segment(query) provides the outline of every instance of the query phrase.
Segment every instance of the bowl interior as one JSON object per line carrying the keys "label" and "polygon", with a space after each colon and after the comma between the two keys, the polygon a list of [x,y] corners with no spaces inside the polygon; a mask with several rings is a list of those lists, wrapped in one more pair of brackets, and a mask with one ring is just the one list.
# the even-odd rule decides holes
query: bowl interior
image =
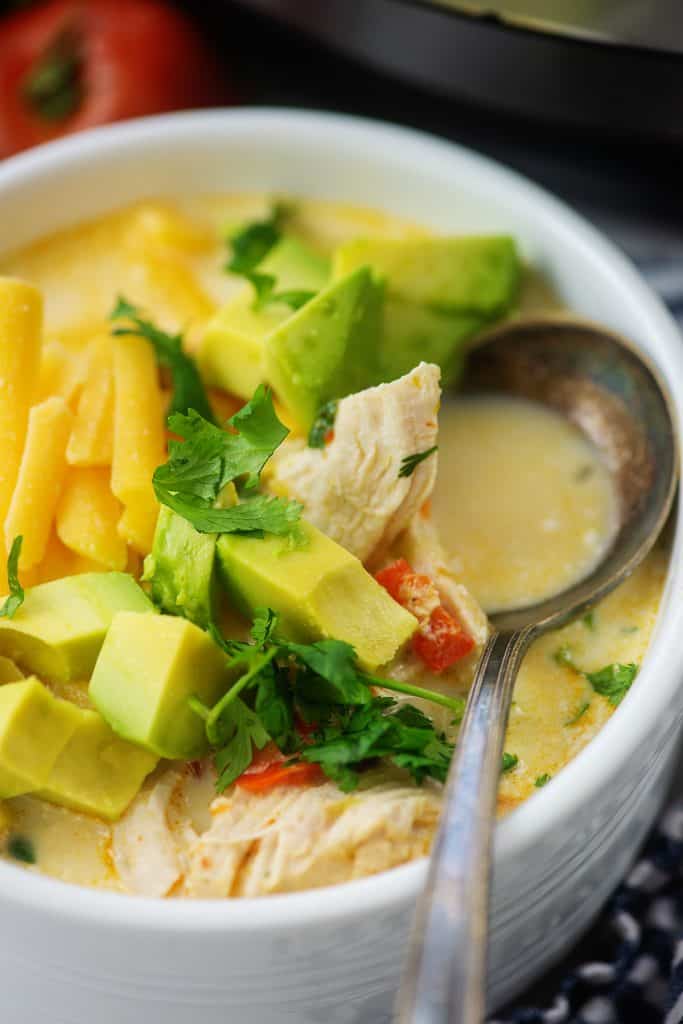
{"label": "bowl interior", "polygon": [[[675,323],[629,263],[610,243],[567,207],[521,177],[473,153],[415,132],[343,116],[286,111],[242,109],[166,116],[115,125],[37,149],[0,166],[0,247],[10,251],[40,236],[140,198],[206,192],[248,191],[298,194],[378,207],[415,220],[442,232],[511,232],[519,241],[525,258],[538,267],[570,308],[631,338],[655,363],[668,387],[678,425],[683,417],[683,350]],[[635,687],[602,732],[552,783],[501,823],[496,837],[497,859],[532,845],[553,823],[584,804],[593,788],[606,784],[645,733],[676,701],[677,676],[673,669],[677,639],[683,627],[683,611],[671,598],[681,586],[681,546],[677,539],[657,633]],[[339,896],[322,900],[317,892],[253,901],[204,903],[198,916],[190,903],[153,904],[89,891],[73,902],[70,887],[0,864],[0,891],[12,888],[22,899],[47,902],[69,914],[97,913],[123,922],[144,906],[145,921],[204,929],[229,923],[289,927],[334,906],[340,916],[413,895],[424,876],[423,862],[336,889]]]}

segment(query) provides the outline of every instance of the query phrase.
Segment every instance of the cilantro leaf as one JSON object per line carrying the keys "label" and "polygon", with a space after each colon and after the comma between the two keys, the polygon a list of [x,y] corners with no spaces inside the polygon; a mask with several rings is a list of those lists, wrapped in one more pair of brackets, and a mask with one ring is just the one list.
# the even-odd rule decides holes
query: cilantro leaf
{"label": "cilantro leaf", "polygon": [[169,413],[177,412],[186,413],[189,409],[193,409],[208,421],[213,422],[213,414],[198,370],[194,360],[182,349],[183,338],[182,334],[170,334],[160,329],[151,321],[142,317],[139,309],[120,294],[109,317],[111,321],[125,320],[129,321],[128,326],[113,327],[111,335],[118,336],[132,335],[144,338],[151,344],[159,365],[170,371],[173,389]]}
{"label": "cilantro leaf", "polygon": [[276,497],[261,495],[230,508],[214,508],[188,500],[161,487],[154,480],[154,489],[158,500],[189,521],[201,533],[247,533],[259,535],[266,533],[282,536],[292,534],[300,520],[302,508],[300,503]]}
{"label": "cilantro leaf", "polygon": [[215,426],[192,409],[186,415],[177,413],[169,418],[169,427],[184,440],[171,442],[168,462],[156,469],[153,476],[153,486],[158,500],[186,519],[200,532],[221,533],[229,532],[291,534],[300,518],[301,504],[280,498],[258,495],[231,507],[218,509],[215,504],[223,488],[230,482],[243,480],[245,489],[254,489],[266,462],[289,433],[275,413],[271,393],[261,385],[250,401],[228,421],[231,432]]}
{"label": "cilantro leaf", "polygon": [[297,749],[298,737],[295,731],[294,706],[293,696],[286,673],[270,668],[261,673],[258,679],[258,687],[254,704],[254,709],[265,729],[281,751],[291,752]]}
{"label": "cilantro leaf", "polygon": [[588,710],[590,706],[590,701],[583,701],[573,716],[564,723],[565,726],[569,726],[573,725],[583,717],[583,716]]}
{"label": "cilantro leaf", "polygon": [[570,647],[567,643],[564,643],[554,652],[552,657],[556,664],[562,667],[568,667],[573,669],[578,672],[579,670],[576,665],[573,653]]}
{"label": "cilantro leaf", "polygon": [[282,233],[279,227],[282,217],[282,208],[276,205],[269,216],[265,220],[251,222],[235,231],[229,239],[229,243],[231,247],[231,257],[224,269],[233,273],[245,276],[249,275],[268,254],[281,237]]}
{"label": "cilantro leaf", "polygon": [[515,769],[520,761],[517,755],[505,752],[502,758],[502,773],[508,773]]}
{"label": "cilantro leaf", "polygon": [[270,739],[259,718],[241,699],[237,698],[229,705],[229,711],[221,716],[221,739],[222,745],[215,758],[216,769],[219,773],[216,788],[220,793],[234,782],[249,766],[253,758],[253,748],[262,749]]}
{"label": "cilantro leaf", "polygon": [[544,773],[537,777],[534,783],[536,788],[541,788],[545,786],[551,780],[552,776],[546,773]]}
{"label": "cilantro leaf", "polygon": [[409,455],[402,459],[398,476],[401,478],[410,477],[418,465],[438,450],[438,445],[435,445],[424,451]]}
{"label": "cilantro leaf", "polygon": [[356,666],[356,654],[354,648],[347,643],[332,639],[325,639],[309,645],[287,643],[287,650],[295,655],[300,662],[314,673],[313,693],[304,683],[310,678],[306,675],[298,683],[304,695],[323,703],[358,705],[368,704],[371,700],[371,692],[368,684],[363,680]]}
{"label": "cilantro leaf", "polygon": [[23,537],[19,535],[13,539],[7,561],[7,576],[9,588],[9,594],[0,608],[0,617],[12,618],[23,602],[25,597],[24,590],[19,581],[18,574],[18,565],[23,541]]}
{"label": "cilantro leaf", "polygon": [[638,666],[634,663],[625,664],[613,663],[596,672],[584,674],[595,691],[607,699],[614,706],[616,706],[623,700],[638,672]]}
{"label": "cilantro leaf", "polygon": [[226,452],[226,471],[231,479],[247,475],[246,487],[255,487],[264,465],[288,435],[289,431],[279,419],[275,411],[271,392],[263,385],[259,385],[251,400],[228,420],[229,425],[237,431],[237,435],[228,435],[232,441]]}
{"label": "cilantro leaf", "polygon": [[252,639],[257,647],[261,649],[271,641],[274,632],[277,627],[279,619],[278,614],[269,608],[257,608],[254,613],[254,617],[250,633]]}
{"label": "cilantro leaf", "polygon": [[594,631],[596,627],[595,614],[595,609],[592,609],[585,613],[581,620],[584,626],[589,630]]}
{"label": "cilantro leaf", "polygon": [[229,239],[231,250],[231,256],[225,267],[227,271],[244,276],[253,286],[255,293],[254,309],[260,309],[272,302],[280,302],[288,305],[294,310],[298,309],[314,296],[316,292],[300,289],[276,291],[276,278],[271,274],[260,272],[257,268],[282,237],[281,224],[287,208],[282,204],[276,204],[268,218],[250,223],[237,230]]}
{"label": "cilantro leaf", "polygon": [[308,437],[308,446],[311,448],[323,449],[326,445],[328,436],[334,427],[338,406],[338,400],[333,400],[324,404],[320,409],[311,427]]}

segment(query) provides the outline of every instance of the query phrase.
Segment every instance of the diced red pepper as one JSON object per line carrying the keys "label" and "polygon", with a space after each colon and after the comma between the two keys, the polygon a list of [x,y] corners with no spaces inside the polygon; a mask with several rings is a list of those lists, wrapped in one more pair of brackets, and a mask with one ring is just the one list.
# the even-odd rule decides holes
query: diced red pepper
{"label": "diced red pepper", "polygon": [[274,766],[282,764],[286,759],[274,742],[270,741],[261,749],[255,749],[250,765],[244,772],[238,781],[247,776],[260,774]]}
{"label": "diced red pepper", "polygon": [[436,674],[441,673],[471,652],[474,646],[474,640],[441,605],[432,612],[429,620],[421,625],[413,640],[413,649],[429,669]]}
{"label": "diced red pepper", "polygon": [[435,585],[428,576],[416,573],[405,559],[399,559],[376,574],[376,579],[396,601],[416,616],[420,626],[413,638],[413,649],[430,671],[439,674],[472,651],[475,641],[463,628],[454,616],[440,603]]}
{"label": "diced red pepper", "polygon": [[274,764],[259,771],[252,771],[253,764],[237,781],[237,785],[251,792],[261,793],[280,785],[295,786],[304,786],[318,784],[324,780],[324,774],[319,765],[306,762],[296,762],[291,764]]}

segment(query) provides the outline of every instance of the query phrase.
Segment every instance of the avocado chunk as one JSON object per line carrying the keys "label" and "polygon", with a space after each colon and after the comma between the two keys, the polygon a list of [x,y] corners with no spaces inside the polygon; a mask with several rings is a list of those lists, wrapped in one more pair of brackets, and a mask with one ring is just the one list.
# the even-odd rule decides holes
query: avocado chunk
{"label": "avocado chunk", "polygon": [[365,569],[359,560],[311,525],[302,522],[303,541],[293,548],[288,539],[271,535],[259,538],[227,533],[219,537],[217,544],[219,574],[230,598],[241,612],[251,616],[258,607],[270,607],[280,615],[280,630],[284,637],[304,643],[331,637],[354,645],[360,664],[370,671],[389,662],[417,628],[417,620],[390,597]]}
{"label": "avocado chunk", "polygon": [[4,799],[41,789],[46,783],[56,761],[78,727],[78,710],[75,705],[56,697],[33,676],[20,681],[8,683],[0,687],[0,798]]}
{"label": "avocado chunk", "polygon": [[228,688],[231,678],[225,655],[205,632],[185,619],[162,615],[153,617],[134,612],[119,612],[114,618],[95,666],[89,689],[89,695],[95,707],[118,735],[164,758],[189,760],[203,756],[208,749],[203,720],[189,707],[188,699],[194,695],[208,705],[213,705]]}
{"label": "avocado chunk", "polygon": [[24,602],[11,619],[0,619],[0,654],[15,662],[20,668],[52,683],[58,684],[89,677],[113,617],[120,610],[154,612],[153,605],[131,575],[112,572],[75,575],[41,584],[26,590]]}
{"label": "avocado chunk", "polygon": [[[250,399],[258,385],[265,381],[265,338],[292,315],[291,307],[283,303],[271,302],[262,309],[254,309],[254,290],[249,286],[233,298],[215,315],[206,327],[199,350],[199,360],[202,376],[207,384],[218,387],[245,399]],[[325,285],[330,273],[330,263],[296,238],[286,237],[276,244],[258,268],[258,272],[275,276],[277,291],[317,291]]]}
{"label": "avocado chunk", "polygon": [[386,280],[388,293],[423,306],[450,313],[475,313],[492,320],[507,311],[516,297],[520,278],[520,265],[514,240],[508,236],[445,236],[404,239],[356,239],[341,246],[335,254],[334,275],[337,279],[362,266],[369,265]]}
{"label": "avocado chunk", "polygon": [[279,292],[290,291],[309,291],[316,292],[324,287],[330,276],[330,261],[315,251],[309,246],[294,236],[284,236],[257,266],[258,273],[272,275],[276,280],[275,290]]}
{"label": "avocado chunk", "polygon": [[486,325],[486,321],[481,315],[473,313],[445,313],[393,296],[387,296],[384,307],[381,352],[382,378],[387,381],[394,380],[410,372],[421,361],[436,363],[442,370],[442,386],[451,387],[456,384],[463,370],[468,342]]}
{"label": "avocado chunk", "polygon": [[379,382],[380,370],[378,358],[383,294],[383,286],[373,276],[368,267],[361,268],[329,285],[271,333],[266,342],[266,378],[301,427],[307,431],[311,426],[320,408],[329,400],[340,398]]}
{"label": "avocado chunk", "polygon": [[253,310],[253,292],[251,288],[247,288],[232,299],[216,313],[205,329],[198,355],[201,375],[206,384],[220,388],[246,400],[250,398],[256,389],[265,379],[265,338],[291,315],[291,309],[283,304],[270,305],[261,310]]}
{"label": "avocado chunk", "polygon": [[145,560],[145,578],[150,584],[150,593],[155,604],[168,614],[183,616],[201,627],[206,627],[213,619],[216,586],[214,568],[216,537],[212,534],[200,533],[187,521],[165,506],[161,506],[157,522],[152,552]]}
{"label": "avocado chunk", "polygon": [[39,797],[53,803],[110,820],[118,819],[138,792],[145,778],[156,766],[158,759],[155,755],[118,737],[96,711],[76,707],[77,723],[75,731],[57,758],[46,783],[37,793]]}

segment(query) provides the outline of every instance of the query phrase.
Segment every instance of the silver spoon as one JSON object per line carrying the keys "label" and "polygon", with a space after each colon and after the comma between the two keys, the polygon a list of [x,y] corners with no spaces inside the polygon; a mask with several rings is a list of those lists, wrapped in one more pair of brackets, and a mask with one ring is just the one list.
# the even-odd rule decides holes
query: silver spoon
{"label": "silver spoon", "polygon": [[563,316],[512,322],[489,334],[470,358],[465,388],[474,392],[501,392],[541,402],[567,417],[597,446],[612,476],[618,497],[619,520],[614,539],[601,562],[589,576],[563,592],[532,606],[501,612],[491,616],[491,631],[472,685],[446,790],[440,828],[432,853],[426,888],[418,904],[397,1004],[396,1024],[480,1024],[484,1020],[491,846],[506,725],[518,668],[532,639],[585,613],[635,569],[655,543],[673,503],[678,473],[677,442],[665,389],[655,370],[624,340],[593,324]]}

